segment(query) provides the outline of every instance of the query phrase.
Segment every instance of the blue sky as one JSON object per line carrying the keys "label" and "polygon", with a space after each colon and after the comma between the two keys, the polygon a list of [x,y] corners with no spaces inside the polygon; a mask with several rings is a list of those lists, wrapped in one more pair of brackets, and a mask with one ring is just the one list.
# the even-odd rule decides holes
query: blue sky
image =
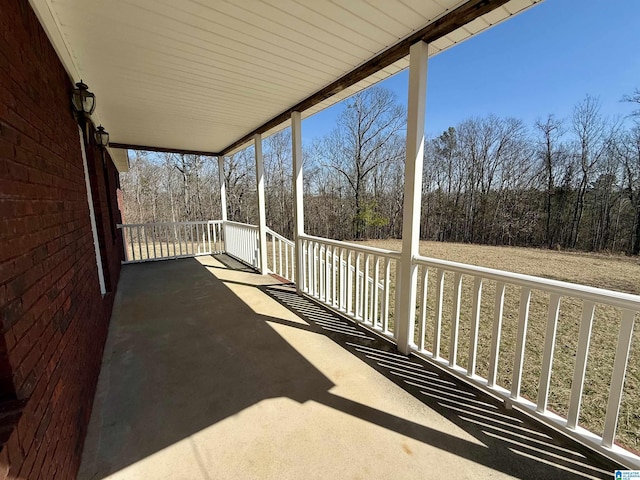
{"label": "blue sky", "polygon": [[[427,109],[425,128],[428,136],[438,135],[448,127],[470,117],[492,114],[521,118],[528,125],[550,113],[562,118],[569,118],[574,105],[588,94],[599,98],[603,115],[626,116],[633,110],[633,105],[620,102],[622,95],[640,87],[640,0],[546,0],[539,5],[430,59],[428,72]],[[334,128],[336,118],[344,105],[338,104],[305,120],[303,124],[303,136],[305,143],[326,134]],[[406,103],[408,71],[404,71],[379,84],[395,92],[401,102]]]}

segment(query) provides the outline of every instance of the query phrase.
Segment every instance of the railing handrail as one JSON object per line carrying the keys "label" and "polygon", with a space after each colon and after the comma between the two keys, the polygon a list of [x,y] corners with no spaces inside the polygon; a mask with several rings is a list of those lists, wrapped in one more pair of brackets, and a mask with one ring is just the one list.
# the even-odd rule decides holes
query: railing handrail
{"label": "railing handrail", "polygon": [[117,228],[121,231],[125,248],[125,257],[122,263],[135,263],[177,258],[183,258],[216,253],[221,253],[224,249],[224,242],[222,232],[222,222],[218,220],[203,220],[199,221],[169,222],[155,222],[128,224],[117,224]]}
{"label": "railing handrail", "polygon": [[226,220],[222,222],[226,225],[228,225],[237,226],[252,229],[258,230],[260,228],[256,225],[248,224],[240,222]]}
{"label": "railing handrail", "polygon": [[199,224],[197,225],[208,224],[217,224],[222,223],[222,220],[205,220],[201,221],[183,221],[171,222],[167,221],[159,222],[133,223],[116,224],[116,227],[120,229],[124,228],[133,227],[141,227],[159,225],[192,225]]}
{"label": "railing handrail", "polygon": [[419,255],[414,258],[414,263],[434,267],[443,267],[449,270],[463,274],[478,276],[488,279],[502,282],[506,281],[516,285],[549,292],[565,296],[583,298],[608,304],[616,307],[640,311],[640,295],[631,294],[610,290],[539,277],[460,263],[451,261],[425,257]]}
{"label": "railing handrail", "polygon": [[362,253],[380,255],[399,260],[400,258],[400,252],[375,247],[363,246],[356,244],[334,240],[303,234],[299,236],[302,240],[308,240],[316,242],[354,250]]}
{"label": "railing handrail", "polygon": [[292,247],[296,246],[295,245],[295,243],[282,235],[272,230],[268,227],[267,226],[266,233],[271,235],[284,243]]}

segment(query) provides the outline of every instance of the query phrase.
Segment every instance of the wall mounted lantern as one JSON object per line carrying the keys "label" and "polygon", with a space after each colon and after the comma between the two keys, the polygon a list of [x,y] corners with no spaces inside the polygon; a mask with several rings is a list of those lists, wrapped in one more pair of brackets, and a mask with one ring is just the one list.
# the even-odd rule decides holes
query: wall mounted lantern
{"label": "wall mounted lantern", "polygon": [[[100,151],[100,155],[102,160],[103,176],[105,183],[106,191],[111,193],[110,180],[110,175],[105,154],[106,147],[109,145],[109,134],[102,125],[99,125],[93,133],[94,140]],[[116,242],[116,231],[114,226],[115,222],[113,214],[112,202],[110,198],[108,198],[107,203],[109,223],[112,236],[112,242]]]}
{"label": "wall mounted lantern", "polygon": [[103,149],[107,147],[109,143],[109,134],[101,124],[94,133],[94,138],[96,143],[99,147]]}
{"label": "wall mounted lantern", "polygon": [[81,81],[75,84],[77,85],[73,90],[72,102],[74,110],[79,116],[88,116],[92,114],[95,109],[95,95],[88,90],[88,86]]}

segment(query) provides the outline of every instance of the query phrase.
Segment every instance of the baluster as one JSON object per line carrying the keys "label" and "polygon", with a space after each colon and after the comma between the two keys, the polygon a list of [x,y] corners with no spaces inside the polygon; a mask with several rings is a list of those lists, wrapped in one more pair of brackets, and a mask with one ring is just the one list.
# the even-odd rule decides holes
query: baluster
{"label": "baluster", "polygon": [[[169,251],[169,246],[170,232],[170,228],[167,224],[166,229],[166,234],[167,252],[167,256],[170,256]],[[175,243],[174,246],[174,257],[175,255]]]}
{"label": "baluster", "polygon": [[154,223],[152,226],[152,238],[153,252],[154,258],[159,258],[157,257],[156,248],[156,244],[155,240],[156,236],[156,226]]}
{"label": "baluster", "polygon": [[[131,261],[135,261],[136,257],[136,251],[135,246],[133,242],[133,227],[128,227],[126,232],[129,232],[129,246],[127,246],[127,260]],[[131,254],[129,254],[129,248],[131,248]]]}
{"label": "baluster", "polygon": [[419,351],[424,351],[425,347],[425,341],[426,327],[428,304],[428,279],[429,273],[427,265],[422,265],[422,274],[421,278],[422,284],[420,302],[420,319],[418,331],[418,341],[417,345]]}
{"label": "baluster", "polygon": [[353,292],[352,263],[352,252],[353,251],[349,250],[347,256],[347,314],[353,314]]}
{"label": "baluster", "polygon": [[314,295],[313,284],[313,242],[309,240],[308,245],[307,253],[308,259],[307,258],[308,263],[309,271],[307,275],[309,284],[308,285],[308,293],[313,296]]}
{"label": "baluster", "polygon": [[267,231],[267,242],[270,235],[271,239],[271,267],[269,267],[269,261],[267,258],[267,269],[276,274],[282,276],[280,271],[278,270],[276,252],[276,236]]}
{"label": "baluster", "polygon": [[583,303],[582,316],[579,334],[576,356],[576,361],[572,383],[567,422],[567,427],[571,429],[575,429],[578,423],[580,408],[585,376],[589,345],[593,321],[595,306],[595,302],[585,300]]}
{"label": "baluster", "polygon": [[381,256],[375,256],[374,270],[373,293],[373,304],[372,323],[374,328],[378,328],[379,322],[378,313],[379,315],[379,286],[380,264]]}
{"label": "baluster", "polygon": [[361,306],[360,297],[361,299],[360,290],[361,286],[360,273],[360,259],[361,253],[356,251],[355,274],[355,318],[361,318]]}
{"label": "baluster", "polygon": [[319,268],[318,273],[319,295],[321,300],[326,302],[325,277],[325,265],[326,249],[326,245],[321,244],[318,253],[318,264]]}
{"label": "baluster", "polygon": [[461,300],[462,274],[457,271],[454,276],[454,286],[452,296],[453,308],[451,318],[451,330],[449,352],[449,366],[454,368],[457,364],[457,353],[459,329],[460,306]]}
{"label": "baluster", "polygon": [[189,231],[187,234],[186,227],[185,225],[185,236],[189,238],[189,241],[187,245],[187,255],[189,255],[189,244],[191,248],[191,255],[195,255],[194,246],[193,225],[194,224],[190,224],[189,227]]}
{"label": "baluster", "polygon": [[219,253],[223,250],[222,243],[222,225],[218,223],[214,223],[211,230],[212,238],[212,243],[213,253]]}
{"label": "baluster", "polygon": [[313,270],[314,276],[313,274],[314,286],[314,295],[317,299],[319,296],[319,277],[320,273],[319,264],[319,259],[318,257],[320,245],[318,243],[314,243],[313,254]]}
{"label": "baluster", "polygon": [[440,358],[441,327],[442,319],[443,301],[444,287],[445,271],[442,269],[438,269],[436,297],[436,310],[434,330],[433,349],[433,358]]}
{"label": "baluster", "polygon": [[634,327],[635,311],[625,309],[622,313],[622,317],[611,380],[605,422],[602,445],[608,448],[612,447],[615,437],[619,415],[620,404],[623,392],[624,384]]}
{"label": "baluster", "polygon": [[340,264],[340,309],[346,312],[347,308],[346,294],[347,290],[346,286],[348,271],[346,270],[345,249],[341,247],[339,260]]}
{"label": "baluster", "polygon": [[368,323],[369,319],[369,282],[370,260],[370,254],[365,254],[364,268],[363,277],[363,289],[362,312],[363,322]]}
{"label": "baluster", "polygon": [[[283,241],[280,239],[278,239],[278,271],[279,276],[283,277],[283,268],[282,249]],[[288,275],[285,271],[284,278]],[[274,242],[276,241],[275,237],[273,237]],[[274,263],[275,261],[275,253],[274,255]]]}
{"label": "baluster", "polygon": [[469,359],[467,371],[467,375],[472,376],[475,374],[477,350],[478,335],[480,319],[481,305],[482,282],[482,278],[478,277],[475,277],[474,284],[474,294],[472,306],[472,314],[471,335],[469,349]]}
{"label": "baluster", "polygon": [[341,267],[341,253],[342,249],[339,247],[335,247],[333,254],[333,265],[332,263],[333,271],[333,289],[334,299],[333,306],[338,310],[342,310],[342,283],[341,274],[342,276]]}
{"label": "baluster", "polygon": [[522,374],[524,359],[529,307],[531,294],[531,289],[527,287],[522,287],[521,292],[519,310],[519,319],[517,333],[513,375],[512,379],[511,398],[518,400],[520,393]]}
{"label": "baluster", "polygon": [[154,233],[154,255],[156,252],[156,240],[157,238],[158,248],[160,251],[160,258],[164,258],[163,252],[162,231],[162,226],[158,224],[156,224],[153,231]]}
{"label": "baluster", "polygon": [[194,254],[197,255],[203,253],[204,245],[204,233],[201,241],[200,234],[200,223],[195,223],[192,227],[192,235],[195,228],[195,234],[192,240],[192,249],[194,250]]}
{"label": "baluster", "polygon": [[390,291],[390,274],[391,258],[387,258],[385,264],[384,278],[383,285],[383,289],[384,293],[382,307],[382,329],[384,333],[389,333],[389,313]]}
{"label": "baluster", "polygon": [[554,350],[559,312],[560,298],[559,294],[551,294],[549,304],[546,331],[545,335],[542,368],[539,384],[537,404],[536,410],[541,413],[545,412],[547,408],[548,395],[550,384]]}
{"label": "baluster", "polygon": [[285,256],[284,254],[285,268],[284,267],[285,274],[285,278],[289,279],[294,281],[295,277],[291,271],[291,275],[289,269],[289,250],[290,250],[289,246],[286,242],[284,245],[284,250]]}
{"label": "baluster", "polygon": [[331,279],[330,256],[330,249],[333,249],[333,247],[328,245],[325,248],[325,299],[326,303],[331,304],[332,299],[331,290]]}
{"label": "baluster", "polygon": [[146,224],[142,226],[142,230],[145,244],[146,258],[147,259],[151,258],[150,257],[149,252],[150,252],[149,248],[148,239],[147,225]]}
{"label": "baluster", "polygon": [[142,247],[142,237],[140,231],[141,226],[138,226],[136,230],[137,230],[138,248],[139,253],[139,257],[142,261],[143,258]]}
{"label": "baluster", "polygon": [[488,386],[492,388],[495,384],[497,376],[499,354],[499,350],[501,335],[501,331],[503,316],[505,286],[504,282],[496,282],[496,289],[494,307],[494,316],[491,347],[489,371],[488,376]]}
{"label": "baluster", "polygon": [[182,226],[182,240],[184,244],[184,256],[188,256],[189,254],[189,234],[188,230],[190,225],[184,224]]}
{"label": "baluster", "polygon": [[183,226],[180,222],[177,225],[177,238],[179,250],[179,256],[183,256]]}

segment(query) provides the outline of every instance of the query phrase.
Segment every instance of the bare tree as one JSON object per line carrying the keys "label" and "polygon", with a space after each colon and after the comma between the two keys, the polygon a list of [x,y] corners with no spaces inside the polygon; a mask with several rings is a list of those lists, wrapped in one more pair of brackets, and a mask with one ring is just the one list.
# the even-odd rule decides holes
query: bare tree
{"label": "bare tree", "polygon": [[630,202],[633,213],[633,226],[631,230],[630,253],[636,255],[640,255],[640,125],[636,124],[625,136],[621,149],[622,153],[622,162],[624,170],[624,191]]}
{"label": "bare tree", "polygon": [[[640,88],[636,88],[632,94],[628,94],[623,96],[622,101],[626,102],[633,103],[640,105]],[[640,117],[640,109],[636,109],[638,110],[633,111],[631,115],[632,116],[636,117]]]}
{"label": "bare tree", "polygon": [[566,156],[566,153],[560,141],[565,132],[564,126],[562,120],[558,120],[552,115],[548,115],[544,121],[538,119],[535,123],[535,127],[538,133],[538,154],[541,160],[544,179],[546,188],[545,197],[545,226],[544,241],[548,248],[552,248],[554,244],[555,238],[554,232],[551,228],[552,214],[552,199],[554,194],[557,171],[558,167]]}
{"label": "bare tree", "polygon": [[264,152],[266,210],[267,224],[279,233],[291,238],[293,234],[293,219],[291,214],[293,210],[292,187],[291,129],[286,129],[265,139]]}
{"label": "bare tree", "polygon": [[376,222],[375,202],[371,203],[368,197],[371,187],[370,177],[386,162],[399,162],[403,155],[403,140],[401,134],[406,116],[403,108],[397,102],[395,95],[391,91],[376,87],[359,92],[348,100],[345,109],[338,118],[338,126],[323,140],[321,150],[321,163],[335,170],[345,179],[353,197],[355,212],[353,219],[353,237],[357,239],[364,237],[366,225]]}
{"label": "bare tree", "polygon": [[256,223],[257,217],[257,201],[255,193],[255,174],[253,148],[251,147],[225,158],[224,167],[224,172],[225,182],[227,186],[227,201],[229,212],[230,220],[246,223]]}
{"label": "bare tree", "polygon": [[591,176],[597,164],[601,159],[606,148],[608,138],[607,123],[600,113],[600,105],[597,99],[588,95],[574,107],[572,122],[573,130],[577,140],[577,157],[580,170],[580,180],[576,195],[576,199],[572,218],[568,244],[571,248],[575,248],[578,240],[579,229],[584,209],[584,199]]}

